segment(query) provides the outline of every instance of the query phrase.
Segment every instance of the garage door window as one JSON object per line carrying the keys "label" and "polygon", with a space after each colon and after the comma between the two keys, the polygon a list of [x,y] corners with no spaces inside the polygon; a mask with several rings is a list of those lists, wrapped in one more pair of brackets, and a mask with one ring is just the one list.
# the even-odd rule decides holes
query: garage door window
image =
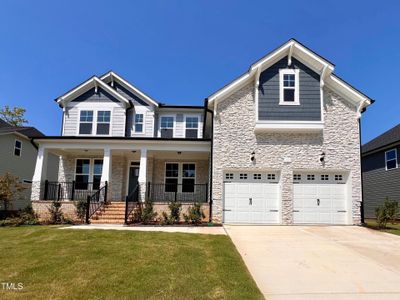
{"label": "garage door window", "polygon": [[343,176],[339,174],[336,174],[335,177],[335,181],[342,181],[343,180]]}
{"label": "garage door window", "polygon": [[239,178],[243,180],[247,179],[247,177],[248,177],[246,173],[241,173],[239,176]]}
{"label": "garage door window", "polygon": [[313,181],[314,179],[315,181],[315,175],[311,174],[308,174],[307,176],[307,180]]}
{"label": "garage door window", "polygon": [[329,179],[329,175],[323,174],[321,176],[321,180],[324,181],[328,181]]}
{"label": "garage door window", "polygon": [[294,174],[293,176],[293,180],[296,181],[300,181],[301,179],[301,175],[299,174]]}
{"label": "garage door window", "polygon": [[234,179],[234,175],[232,173],[228,173],[225,175],[225,179],[230,180]]}
{"label": "garage door window", "polygon": [[257,173],[258,174],[253,174],[253,178],[256,180],[261,180],[262,177],[261,174]]}
{"label": "garage door window", "polygon": [[275,180],[276,177],[275,174],[267,174],[267,179],[270,180]]}

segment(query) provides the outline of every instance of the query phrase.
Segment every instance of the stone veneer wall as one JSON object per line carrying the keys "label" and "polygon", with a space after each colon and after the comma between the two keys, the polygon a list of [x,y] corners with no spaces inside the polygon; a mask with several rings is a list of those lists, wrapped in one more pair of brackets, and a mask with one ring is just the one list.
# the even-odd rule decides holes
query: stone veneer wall
{"label": "stone veneer wall", "polygon": [[[214,124],[213,161],[213,222],[222,222],[223,180],[223,170],[256,170],[273,169],[281,171],[282,220],[284,224],[293,224],[293,170],[300,169],[321,170],[345,170],[350,172],[350,178],[352,201],[352,215],[354,224],[360,224],[361,183],[360,160],[359,127],[356,108],[328,89],[324,87],[324,102],[323,109],[325,124],[323,132],[313,133],[286,133],[268,132],[255,134],[255,116],[254,83],[243,87],[218,104]],[[323,150],[326,155],[324,164],[320,163],[319,156]],[[253,150],[256,154],[254,163],[249,159]]]}

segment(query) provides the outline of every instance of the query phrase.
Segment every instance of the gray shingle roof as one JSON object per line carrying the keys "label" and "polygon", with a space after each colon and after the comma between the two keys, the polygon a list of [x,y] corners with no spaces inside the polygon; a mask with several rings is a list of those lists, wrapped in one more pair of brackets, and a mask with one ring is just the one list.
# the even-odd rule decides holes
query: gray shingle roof
{"label": "gray shingle roof", "polygon": [[400,124],[394,127],[367,143],[362,146],[362,153],[364,153],[372,151],[377,149],[400,141]]}
{"label": "gray shingle roof", "polygon": [[17,132],[26,136],[29,138],[36,137],[42,137],[45,135],[34,127],[22,126],[13,126],[1,119],[0,120],[0,134],[3,133],[10,133]]}

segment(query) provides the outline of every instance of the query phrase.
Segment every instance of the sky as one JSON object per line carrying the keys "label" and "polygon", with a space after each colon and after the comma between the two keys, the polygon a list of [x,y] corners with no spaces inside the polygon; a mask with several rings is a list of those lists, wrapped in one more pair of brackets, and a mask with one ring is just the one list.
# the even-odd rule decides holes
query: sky
{"label": "sky", "polygon": [[110,70],[115,71],[143,91],[162,103],[180,105],[202,105],[205,98],[247,70],[253,62],[291,38],[295,38],[336,65],[334,72],[376,101],[362,116],[362,141],[366,142],[399,123],[400,100],[397,89],[400,66],[400,1],[352,1],[286,1],[183,0],[143,1],[39,1],[2,0],[0,14],[0,107],[7,105],[24,107],[30,124],[48,135],[60,135],[62,111],[53,100],[93,75],[100,75]]}

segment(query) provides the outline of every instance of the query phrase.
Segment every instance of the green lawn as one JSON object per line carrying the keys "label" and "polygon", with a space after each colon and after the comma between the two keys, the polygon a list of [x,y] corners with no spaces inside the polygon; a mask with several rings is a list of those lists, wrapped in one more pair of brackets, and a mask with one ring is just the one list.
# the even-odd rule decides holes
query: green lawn
{"label": "green lawn", "polygon": [[371,219],[367,219],[369,220],[365,220],[366,226],[370,228],[383,231],[394,234],[399,235],[400,235],[400,222],[398,222],[395,224],[388,223],[386,229],[379,229],[375,220]]}
{"label": "green lawn", "polygon": [[0,299],[213,299],[262,299],[261,294],[246,268],[240,256],[227,236],[172,233],[99,230],[62,230],[56,227],[46,226],[31,226],[33,227],[0,228],[0,282],[23,283],[24,287],[21,291],[3,290],[0,283]]}

